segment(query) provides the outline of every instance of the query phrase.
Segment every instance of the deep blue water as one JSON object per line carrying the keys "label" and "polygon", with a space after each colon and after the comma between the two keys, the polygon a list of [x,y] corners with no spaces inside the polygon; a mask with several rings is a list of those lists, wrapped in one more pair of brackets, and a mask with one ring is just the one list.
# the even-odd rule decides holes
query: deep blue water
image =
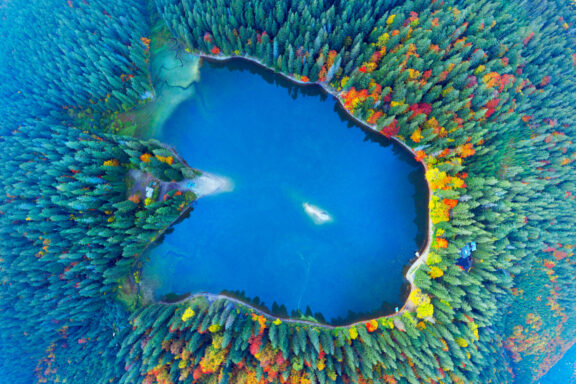
{"label": "deep blue water", "polygon": [[572,384],[576,383],[576,346],[572,346],[556,364],[537,382],[540,384]]}
{"label": "deep blue water", "polygon": [[[158,296],[168,293],[242,291],[250,298],[257,297],[270,307],[274,302],[305,312],[307,306],[329,319],[348,316],[349,310],[358,313],[380,313],[403,303],[406,288],[402,270],[425,241],[427,217],[427,189],[422,168],[405,149],[378,134],[350,122],[339,109],[334,98],[326,96],[317,86],[298,86],[251,63],[236,60],[225,63],[204,62],[195,96],[179,106],[155,138],[174,146],[188,163],[195,168],[232,179],[234,191],[200,198],[189,218],[177,225],[151,253],[151,259],[144,271],[145,281],[155,281],[159,286],[155,291]],[[331,215],[333,221],[318,225],[305,213],[304,202],[319,207]]]}

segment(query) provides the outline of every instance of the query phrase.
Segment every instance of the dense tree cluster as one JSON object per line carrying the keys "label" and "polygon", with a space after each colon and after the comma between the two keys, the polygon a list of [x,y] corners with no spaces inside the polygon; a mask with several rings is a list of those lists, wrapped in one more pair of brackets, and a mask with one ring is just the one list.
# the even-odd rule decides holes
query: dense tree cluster
{"label": "dense tree cluster", "polygon": [[[150,243],[188,207],[190,195],[168,192],[165,200],[145,205],[143,199],[129,201],[127,185],[130,169],[137,169],[165,181],[182,179],[187,172],[186,167],[171,157],[171,152],[158,143],[96,133],[100,126],[90,132],[77,129],[66,108],[119,111],[140,101],[138,95],[145,87],[147,71],[135,69],[134,61],[146,68],[147,52],[140,39],[148,30],[145,7],[136,2],[125,2],[123,6],[110,7],[102,2],[81,3],[48,1],[32,6],[25,2],[15,1],[0,9],[3,18],[10,21],[0,32],[3,38],[2,59],[8,70],[2,73],[0,120],[1,171],[0,226],[0,310],[2,317],[0,324],[0,370],[4,382],[30,382],[35,369],[40,381],[52,380],[65,372],[68,382],[96,382],[90,372],[104,380],[119,375],[115,355],[127,326],[128,312],[115,300],[120,282],[133,273],[139,256]],[[121,80],[123,72],[134,74],[133,78]]]}
{"label": "dense tree cluster", "polygon": [[[512,381],[511,368],[518,382],[529,382],[546,370],[575,334],[574,232],[575,184],[574,106],[569,98],[575,91],[575,6],[561,1],[450,1],[220,0],[155,0],[156,11],[184,48],[216,57],[246,56],[300,82],[316,82],[338,97],[346,110],[383,134],[406,143],[425,166],[431,192],[430,215],[433,226],[428,259],[414,274],[415,289],[408,299],[415,310],[346,327],[327,327],[276,319],[230,301],[201,296],[179,304],[141,306],[130,312],[116,300],[120,280],[131,275],[139,253],[182,212],[187,196],[172,194],[164,201],[146,205],[129,200],[125,180],[130,169],[139,169],[165,180],[182,178],[183,165],[166,160],[171,154],[158,143],[99,133],[105,126],[77,129],[69,109],[111,114],[137,104],[149,87],[147,63],[150,52],[148,9],[138,2],[41,1],[44,7],[25,7],[12,0],[0,12],[16,29],[0,28],[4,43],[0,55],[10,69],[1,75],[0,97],[11,100],[0,107],[2,186],[0,205],[0,311],[0,362],[16,355],[24,357],[13,370],[35,366],[39,381],[86,383],[332,383],[504,383]],[[472,241],[477,243],[470,272],[455,265],[462,247]],[[21,30],[27,22],[38,28]]]}
{"label": "dense tree cluster", "polygon": [[10,0],[4,8],[0,6],[0,13],[2,17],[0,61],[7,70],[0,72],[0,95],[3,101],[0,106],[0,114],[3,118],[0,127],[12,129],[22,123],[22,118],[53,113],[62,109],[90,109],[103,113],[130,108],[139,102],[144,94],[151,89],[147,70],[150,22],[146,6],[135,0],[124,1],[120,4],[116,2],[72,0],[68,1],[40,0],[32,6],[26,1]]}
{"label": "dense tree cluster", "polygon": [[[121,280],[132,273],[138,257],[166,226],[179,217],[188,202],[183,194],[177,195],[176,191],[168,192],[166,201],[158,201],[147,205],[129,200],[126,181],[129,169],[136,168],[168,179],[161,170],[164,163],[140,160],[148,153],[164,154],[166,150],[157,144],[141,142],[135,139],[90,135],[48,119],[23,124],[17,131],[0,139],[1,147],[11,149],[0,154],[3,166],[2,197],[0,204],[0,233],[3,238],[1,271],[4,285],[1,290],[4,331],[10,331],[10,343],[17,346],[19,337],[26,333],[34,340],[52,340],[56,334],[64,334],[73,341],[99,339],[100,328],[90,328],[96,313],[106,313]],[[114,351],[100,345],[101,350],[108,354]],[[42,347],[45,343],[33,343],[32,348]],[[176,167],[168,169],[181,174],[180,170]]]}

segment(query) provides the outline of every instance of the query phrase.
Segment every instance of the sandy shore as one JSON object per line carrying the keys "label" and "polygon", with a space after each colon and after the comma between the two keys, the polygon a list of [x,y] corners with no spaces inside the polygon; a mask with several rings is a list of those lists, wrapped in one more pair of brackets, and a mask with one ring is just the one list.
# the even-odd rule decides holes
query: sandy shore
{"label": "sandy shore", "polygon": [[188,180],[185,182],[194,184],[190,187],[184,185],[182,189],[192,191],[199,198],[206,196],[225,192],[229,192],[234,189],[234,185],[232,181],[228,178],[204,172],[199,176],[192,180]]}

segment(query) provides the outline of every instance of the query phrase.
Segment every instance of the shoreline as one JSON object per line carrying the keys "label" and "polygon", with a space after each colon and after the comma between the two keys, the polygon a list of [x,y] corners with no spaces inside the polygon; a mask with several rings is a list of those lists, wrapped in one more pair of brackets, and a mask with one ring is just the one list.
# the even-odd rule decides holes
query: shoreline
{"label": "shoreline", "polygon": [[[174,158],[186,167],[194,176],[188,176],[183,180],[175,184],[179,187],[185,186],[183,190],[187,190],[192,192],[196,195],[196,199],[192,200],[188,204],[174,220],[163,229],[152,239],[145,244],[141,251],[137,256],[140,262],[142,257],[156,241],[160,238],[176,223],[181,220],[192,211],[194,203],[201,197],[207,196],[211,194],[227,192],[233,189],[233,183],[225,178],[211,174],[202,172],[190,166],[177,152],[174,148],[169,145],[156,141],[161,147],[170,151]],[[188,188],[185,184],[192,183],[197,183],[201,180],[205,180],[206,185],[213,187],[211,188],[206,188],[200,193],[193,188]],[[136,283],[131,276],[130,279],[138,288],[136,294],[139,298],[142,286],[142,282]],[[145,294],[141,297],[146,302],[149,298],[152,303],[157,301]],[[143,264],[135,269],[139,274],[140,278],[142,276]],[[130,171],[127,176],[132,178],[132,171]],[[161,183],[172,184],[166,182]]]}
{"label": "shoreline", "polygon": [[[433,236],[433,225],[429,211],[429,207],[432,194],[429,181],[426,178],[426,182],[428,189],[428,215],[426,244],[418,250],[419,256],[410,265],[404,276],[409,283],[410,289],[403,305],[398,311],[388,315],[379,316],[369,319],[357,321],[352,323],[338,326],[305,320],[301,320],[274,316],[267,312],[259,309],[248,303],[239,299],[234,298],[225,294],[215,294],[204,292],[199,292],[177,301],[173,302],[154,301],[163,305],[177,305],[203,297],[211,301],[222,299],[233,302],[263,316],[268,320],[273,321],[279,319],[283,322],[297,324],[305,324],[328,329],[332,329],[357,326],[373,319],[389,318],[392,319],[400,316],[405,312],[412,312],[416,309],[410,298],[410,294],[417,288],[414,282],[414,273],[427,259],[431,244],[431,240]],[[243,60],[251,62],[288,80],[293,83],[303,86],[319,86],[326,94],[335,98],[339,107],[345,112],[346,116],[357,124],[366,129],[380,133],[376,127],[361,120],[346,109],[338,93],[325,83],[321,82],[305,82],[292,77],[267,66],[255,58],[247,56],[215,56],[197,52],[196,55],[202,59],[217,61],[222,62],[234,60]],[[399,144],[413,155],[416,156],[415,151],[404,142],[395,137],[386,137]],[[172,152],[175,153],[176,157],[185,165],[190,166],[177,155],[175,149],[167,145],[163,145]],[[425,161],[418,161],[423,167],[425,172],[429,171]]]}

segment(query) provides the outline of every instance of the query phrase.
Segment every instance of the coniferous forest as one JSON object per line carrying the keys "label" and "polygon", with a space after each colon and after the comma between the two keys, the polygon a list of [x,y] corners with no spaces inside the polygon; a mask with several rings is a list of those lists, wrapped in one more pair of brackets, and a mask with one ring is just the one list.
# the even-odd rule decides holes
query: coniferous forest
{"label": "coniferous forest", "polygon": [[[0,381],[8,383],[486,383],[535,383],[576,340],[575,223],[576,194],[574,96],[576,92],[576,2],[565,0],[464,1],[326,0],[123,0],[0,0],[0,174]],[[118,134],[130,123],[123,114],[147,103],[155,91],[150,66],[153,28],[164,27],[176,49],[219,59],[240,55],[302,83],[317,83],[338,98],[345,110],[374,129],[407,145],[424,165],[430,190],[429,215],[432,224],[429,253],[413,275],[414,288],[408,299],[410,311],[340,327],[275,318],[233,301],[201,295],[175,304],[142,301],[137,291],[143,252],[191,207],[196,196],[173,189],[156,201],[137,194],[131,175],[138,171],[163,184],[194,177],[192,169],[163,143]],[[457,264],[462,248],[473,241],[477,246],[469,269]]]}

